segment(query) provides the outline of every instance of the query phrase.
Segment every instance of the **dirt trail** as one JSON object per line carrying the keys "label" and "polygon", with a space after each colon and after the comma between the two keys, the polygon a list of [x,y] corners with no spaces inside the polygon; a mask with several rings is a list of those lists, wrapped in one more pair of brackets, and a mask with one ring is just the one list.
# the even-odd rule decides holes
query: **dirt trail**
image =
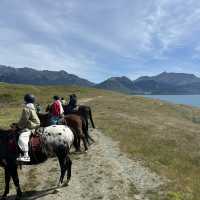
{"label": "dirt trail", "polygon": [[30,200],[51,200],[55,199],[59,200],[63,199],[80,200],[93,200],[97,199],[110,200],[148,200],[148,194],[155,191],[159,191],[159,187],[163,184],[163,180],[157,175],[144,167],[140,161],[135,161],[128,159],[125,155],[121,153],[116,142],[112,141],[112,139],[106,136],[98,130],[93,130],[91,134],[94,138],[96,142],[95,144],[91,145],[88,152],[83,154],[72,154],[73,165],[72,170],[72,178],[69,185],[61,188],[55,188],[58,181],[59,173],[59,167],[56,159],[51,159],[41,165],[31,168],[27,166],[23,168],[22,172],[20,172],[21,182],[24,183],[25,195],[23,199]]}

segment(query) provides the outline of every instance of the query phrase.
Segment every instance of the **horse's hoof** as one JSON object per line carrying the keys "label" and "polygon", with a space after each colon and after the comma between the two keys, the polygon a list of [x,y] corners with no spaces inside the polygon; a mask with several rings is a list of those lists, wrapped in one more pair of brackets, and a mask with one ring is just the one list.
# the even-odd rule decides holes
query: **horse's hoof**
{"label": "horse's hoof", "polygon": [[61,184],[60,181],[57,185],[58,189],[61,185]]}
{"label": "horse's hoof", "polygon": [[81,152],[81,150],[76,150],[75,152],[76,154],[80,154]]}
{"label": "horse's hoof", "polygon": [[15,200],[20,200],[22,198],[20,196],[16,196]]}
{"label": "horse's hoof", "polygon": [[56,194],[60,192],[58,191],[60,190],[56,189],[52,192],[52,194]]}
{"label": "horse's hoof", "polygon": [[6,200],[7,198],[7,194],[8,196],[9,192],[5,192],[1,197],[1,199],[0,200]]}
{"label": "horse's hoof", "polygon": [[62,187],[66,187],[69,186],[69,180],[67,180],[62,186]]}
{"label": "horse's hoof", "polygon": [[20,200],[22,196],[22,193],[21,193],[17,195],[15,199],[16,200]]}

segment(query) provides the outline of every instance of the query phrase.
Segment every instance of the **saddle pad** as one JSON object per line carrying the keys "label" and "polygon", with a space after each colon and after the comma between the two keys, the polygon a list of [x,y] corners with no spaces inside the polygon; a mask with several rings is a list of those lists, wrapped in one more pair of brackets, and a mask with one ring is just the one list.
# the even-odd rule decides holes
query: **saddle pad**
{"label": "saddle pad", "polygon": [[34,164],[38,164],[45,161],[47,158],[47,154],[44,149],[43,146],[43,140],[41,135],[39,134],[34,135],[36,134],[32,135],[31,136],[29,142],[29,154],[31,159],[31,163]]}
{"label": "saddle pad", "polygon": [[30,144],[31,150],[33,153],[42,151],[42,140],[41,135],[37,134],[38,135],[31,135],[30,140]]}

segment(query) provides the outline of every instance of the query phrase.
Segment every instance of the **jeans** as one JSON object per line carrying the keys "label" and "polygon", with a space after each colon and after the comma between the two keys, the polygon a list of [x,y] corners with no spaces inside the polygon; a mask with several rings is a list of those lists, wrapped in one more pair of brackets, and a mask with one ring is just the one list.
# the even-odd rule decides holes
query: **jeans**
{"label": "jeans", "polygon": [[56,116],[52,116],[50,120],[50,124],[53,125],[57,125],[59,121],[60,118]]}

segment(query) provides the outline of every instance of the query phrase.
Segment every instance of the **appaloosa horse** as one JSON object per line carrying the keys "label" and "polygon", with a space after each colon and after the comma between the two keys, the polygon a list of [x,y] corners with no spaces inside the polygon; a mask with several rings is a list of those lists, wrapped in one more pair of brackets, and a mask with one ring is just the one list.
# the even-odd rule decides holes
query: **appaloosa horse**
{"label": "appaloosa horse", "polygon": [[[35,132],[41,136],[43,143],[43,147],[46,153],[46,156],[49,157],[55,156],[58,158],[60,166],[61,176],[60,174],[59,184],[62,184],[66,171],[67,173],[67,184],[71,177],[71,170],[72,162],[69,155],[70,148],[74,141],[74,133],[70,128],[65,125],[54,125],[44,128],[40,128]],[[12,178],[16,188],[17,193],[15,199],[17,200],[21,199],[22,193],[20,187],[17,169],[18,164],[17,161],[18,154],[17,141],[17,134],[12,131],[12,129],[8,130],[0,129],[0,165],[4,168],[5,172],[5,188],[4,193],[1,199],[5,200],[9,192],[9,187],[10,179]],[[34,164],[31,161],[30,164]]]}
{"label": "appaloosa horse", "polygon": [[[92,143],[95,142],[93,138],[90,136],[89,131],[89,118],[93,128],[95,128],[94,122],[93,121],[91,108],[88,106],[83,105],[79,105],[77,110],[75,109],[71,110],[71,106],[69,104],[64,106],[63,107],[64,111],[64,115],[66,116],[70,114],[74,114],[80,116],[83,124],[84,129],[83,131],[86,137],[86,140],[89,145],[91,140]],[[51,113],[51,109],[52,109],[51,105],[47,105],[45,112],[50,113]],[[39,113],[37,114],[41,116],[41,118],[43,118],[42,114]],[[49,122],[50,124],[50,119]],[[50,118],[50,115],[49,116]]]}
{"label": "appaloosa horse", "polygon": [[[87,145],[88,137],[87,133],[88,134],[86,127],[85,121],[79,116],[74,114],[70,114],[65,116],[64,115],[63,119],[60,119],[60,122],[61,124],[69,126],[74,132],[75,139],[74,141],[74,145],[76,149],[76,151],[80,151],[80,142],[82,139],[84,146],[86,152],[88,148]],[[48,113],[38,113],[38,116],[40,120],[41,127],[45,127],[50,125],[50,121],[51,115]]]}

